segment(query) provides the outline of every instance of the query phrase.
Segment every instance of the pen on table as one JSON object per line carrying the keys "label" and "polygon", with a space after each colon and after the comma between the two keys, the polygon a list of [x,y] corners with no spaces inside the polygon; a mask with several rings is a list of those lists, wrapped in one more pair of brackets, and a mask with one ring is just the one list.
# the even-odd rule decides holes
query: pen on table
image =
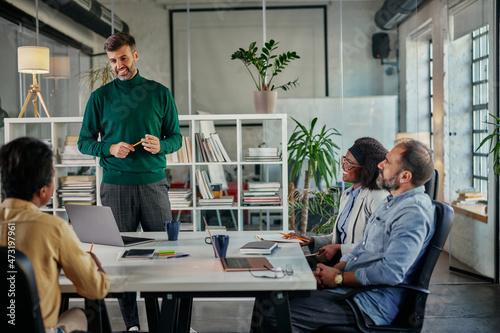
{"label": "pen on table", "polygon": [[191,254],[179,254],[175,255],[165,256],[166,259],[176,258],[185,257],[189,256]]}
{"label": "pen on table", "polygon": [[138,142],[131,146],[134,147],[138,145],[138,144],[142,143],[142,140]]}
{"label": "pen on table", "polygon": [[[300,237],[294,236],[294,238],[304,241],[308,241],[309,240],[302,237]],[[280,233],[280,234],[285,236],[290,237],[290,234]]]}
{"label": "pen on table", "polygon": [[88,252],[92,253],[93,248],[94,244],[93,242],[91,245],[90,251]]}

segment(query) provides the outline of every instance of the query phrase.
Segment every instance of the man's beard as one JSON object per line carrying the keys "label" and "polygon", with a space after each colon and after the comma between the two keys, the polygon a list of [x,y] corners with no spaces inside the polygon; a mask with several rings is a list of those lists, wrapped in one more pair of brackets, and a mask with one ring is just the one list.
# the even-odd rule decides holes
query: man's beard
{"label": "man's beard", "polygon": [[384,178],[382,172],[380,171],[379,177],[378,177],[376,182],[379,188],[384,189],[388,191],[396,190],[400,187],[398,183],[398,180],[399,172],[391,178],[387,179]]}
{"label": "man's beard", "polygon": [[115,74],[120,80],[124,81],[132,79],[135,73],[137,68],[135,58],[130,68],[126,66],[122,66],[122,68],[127,68],[128,72],[126,75],[121,75],[123,76],[118,75],[118,74],[121,69],[115,70]]}

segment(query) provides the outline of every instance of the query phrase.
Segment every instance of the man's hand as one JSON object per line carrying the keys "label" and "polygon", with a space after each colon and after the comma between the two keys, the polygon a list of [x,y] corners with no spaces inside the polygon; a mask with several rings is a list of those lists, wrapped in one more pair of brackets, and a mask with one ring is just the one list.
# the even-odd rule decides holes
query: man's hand
{"label": "man's hand", "polygon": [[327,262],[331,260],[337,252],[341,250],[341,248],[340,244],[329,244],[319,249],[317,253],[316,254],[316,259],[320,262]]}
{"label": "man's hand", "polygon": [[160,142],[159,138],[149,134],[145,134],[145,139],[142,139],[142,144],[145,150],[153,154],[156,154],[160,152],[161,148]]}
{"label": "man's hand", "polygon": [[292,232],[287,235],[289,236],[285,236],[282,238],[291,239],[300,239],[301,241],[300,246],[306,246],[312,243],[314,243],[314,238],[310,238],[297,233]]}
{"label": "man's hand", "polygon": [[98,271],[105,273],[102,267],[101,263],[95,254],[91,252],[87,252],[89,253],[96,264],[98,268]]}
{"label": "man's hand", "polygon": [[334,288],[337,286],[335,282],[335,278],[337,274],[340,274],[340,270],[336,269],[337,268],[330,267],[320,263],[320,264],[317,265],[317,268],[314,274],[318,284],[323,288]]}
{"label": "man's hand", "polygon": [[131,151],[135,151],[135,149],[130,144],[123,142],[121,142],[116,144],[112,144],[109,150],[110,154],[118,158],[125,158]]}

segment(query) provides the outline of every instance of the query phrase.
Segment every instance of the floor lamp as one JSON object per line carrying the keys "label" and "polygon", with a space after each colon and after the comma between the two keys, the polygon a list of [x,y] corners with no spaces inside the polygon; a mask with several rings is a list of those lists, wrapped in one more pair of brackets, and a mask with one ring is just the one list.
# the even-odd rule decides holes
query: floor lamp
{"label": "floor lamp", "polygon": [[33,84],[31,85],[21,110],[19,114],[18,118],[22,117],[29,101],[33,96],[34,112],[35,117],[38,117],[37,108],[37,103],[39,99],[47,116],[50,117],[48,110],[42,96],[36,79],[36,75],[49,73],[50,65],[50,51],[48,47],[30,46],[25,46],[21,47],[18,47],[18,72],[28,74],[32,74],[33,78]]}

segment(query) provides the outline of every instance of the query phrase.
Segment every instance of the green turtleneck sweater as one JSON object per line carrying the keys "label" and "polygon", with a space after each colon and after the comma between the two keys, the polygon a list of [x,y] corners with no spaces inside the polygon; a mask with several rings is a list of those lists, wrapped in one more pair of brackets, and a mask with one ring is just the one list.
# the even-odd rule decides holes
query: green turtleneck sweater
{"label": "green turtleneck sweater", "polygon": [[[159,83],[141,77],[138,72],[131,80],[123,81],[117,79],[101,87],[92,93],[87,104],[78,143],[78,148],[82,153],[100,157],[100,164],[103,168],[103,182],[111,184],[124,185],[139,185],[153,183],[165,178],[166,154],[172,153],[180,149],[182,141],[176,105],[169,89]],[[143,139],[147,133],[160,138],[161,148],[160,153],[152,154],[144,150],[142,144],[134,147],[135,151],[129,153],[126,158],[117,158],[111,155],[109,151],[112,144],[123,142],[133,144]],[[100,133],[101,140],[97,141]]]}

